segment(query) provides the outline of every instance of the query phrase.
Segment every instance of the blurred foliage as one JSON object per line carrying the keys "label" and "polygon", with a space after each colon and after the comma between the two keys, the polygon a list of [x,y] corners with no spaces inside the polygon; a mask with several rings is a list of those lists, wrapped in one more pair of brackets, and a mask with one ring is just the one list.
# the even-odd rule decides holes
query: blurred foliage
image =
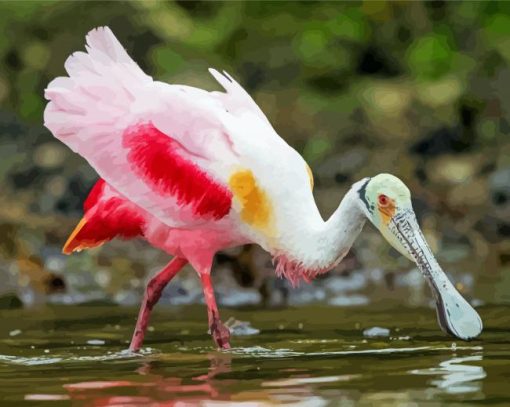
{"label": "blurred foliage", "polygon": [[[2,236],[2,255],[6,260],[35,255],[43,259],[41,268],[52,270],[48,264],[80,214],[82,202],[96,176],[87,164],[53,139],[43,126],[44,88],[54,77],[65,74],[64,61],[71,52],[84,49],[84,35],[95,26],[109,25],[132,56],[146,72],[161,80],[213,89],[219,88],[207,72],[209,65],[230,72],[250,92],[282,136],[306,156],[316,176],[316,199],[327,217],[351,183],[364,176],[391,171],[407,182],[414,194],[415,204],[434,249],[453,257],[451,273],[472,273],[479,278],[482,267],[491,277],[488,287],[499,281],[496,276],[509,269],[510,203],[510,2],[436,1],[283,2],[137,1],[128,2],[0,1],[0,99],[2,103],[0,113],[0,219],[6,232]],[[410,268],[408,263],[395,257],[378,236],[366,232],[356,247],[356,254],[364,267]],[[65,262],[52,261],[57,271],[65,267]],[[135,281],[144,277],[144,272],[133,277]]]}

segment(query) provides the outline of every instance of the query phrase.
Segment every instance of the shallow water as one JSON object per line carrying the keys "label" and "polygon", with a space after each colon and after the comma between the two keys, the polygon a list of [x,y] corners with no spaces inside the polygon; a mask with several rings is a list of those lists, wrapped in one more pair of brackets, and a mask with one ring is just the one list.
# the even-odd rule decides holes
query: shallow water
{"label": "shallow water", "polygon": [[[262,331],[258,335],[232,337],[233,350],[216,352],[206,332],[205,310],[201,306],[160,308],[155,312],[142,354],[134,355],[125,351],[137,311],[131,308],[66,306],[1,312],[2,326],[0,333],[0,399],[8,405],[139,406],[214,404],[275,404],[286,403],[316,406],[337,404],[348,405],[408,405],[413,403],[436,405],[441,403],[510,405],[510,307],[481,307],[479,311],[486,325],[480,340],[464,342],[445,336],[436,325],[434,311],[424,308],[416,309],[393,306],[386,308],[373,306],[358,308],[307,307],[281,310],[222,310],[223,319],[230,317],[249,321]],[[363,336],[363,331],[374,326],[390,328],[390,337],[369,338]]]}

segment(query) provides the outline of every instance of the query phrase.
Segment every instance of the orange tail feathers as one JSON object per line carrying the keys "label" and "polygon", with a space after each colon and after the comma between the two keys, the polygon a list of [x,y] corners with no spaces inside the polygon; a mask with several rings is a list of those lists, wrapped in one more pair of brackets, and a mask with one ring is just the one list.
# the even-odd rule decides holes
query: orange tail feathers
{"label": "orange tail feathers", "polygon": [[143,235],[144,213],[134,204],[129,201],[108,185],[100,178],[93,187],[84,203],[84,215],[67,240],[62,250],[64,254],[70,254],[76,251],[97,247],[117,237],[124,239],[130,239]]}
{"label": "orange tail feathers", "polygon": [[86,237],[86,232],[87,220],[84,216],[79,222],[67,240],[62,250],[63,253],[69,255],[76,251],[80,251],[84,249],[94,248],[103,244],[105,240],[94,240]]}

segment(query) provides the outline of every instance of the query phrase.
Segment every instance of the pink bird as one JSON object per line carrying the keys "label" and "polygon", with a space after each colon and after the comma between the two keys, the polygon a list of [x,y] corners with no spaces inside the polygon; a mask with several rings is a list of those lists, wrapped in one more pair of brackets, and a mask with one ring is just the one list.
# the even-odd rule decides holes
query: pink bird
{"label": "pink bird", "polygon": [[294,284],[301,280],[308,281],[336,266],[347,253],[368,218],[394,247],[417,264],[430,284],[436,300],[439,323],[443,330],[463,339],[473,338],[481,332],[482,324],[477,313],[454,288],[436,261],[421,232],[412,209],[409,189],[397,178],[388,174],[362,179],[352,186],[332,216],[324,222],[314,201],[312,173],[303,158],[278,135],[251,97],[230,75],[209,69],[226,92],[210,92],[192,87],[159,82],[146,75],[129,56],[108,27],[100,27],[87,34],[86,52],[74,52],[64,64],[69,76],[53,79],[44,93],[49,102],[45,111],[45,124],[56,137],[86,159],[102,178],[94,187],[84,205],[84,216],[63,247],[66,253],[99,245],[114,238],[144,238],[152,245],[174,256],[167,266],[148,282],[130,347],[135,352],[141,347],[151,311],[168,282],[189,262],[200,277],[208,310],[208,322],[213,339],[220,348],[229,348],[229,330],[220,320],[210,276],[213,257],[220,250],[250,243],[258,244],[273,256],[277,274],[286,277]]}

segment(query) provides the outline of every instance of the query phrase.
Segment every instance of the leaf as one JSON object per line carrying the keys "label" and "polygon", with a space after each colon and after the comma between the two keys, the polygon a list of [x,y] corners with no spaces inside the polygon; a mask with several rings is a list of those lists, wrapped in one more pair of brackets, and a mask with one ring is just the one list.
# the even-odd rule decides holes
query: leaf
{"label": "leaf", "polygon": [[407,54],[407,62],[411,74],[420,80],[424,80],[437,79],[451,71],[454,53],[454,46],[446,35],[438,34],[430,34],[417,40],[410,48]]}

